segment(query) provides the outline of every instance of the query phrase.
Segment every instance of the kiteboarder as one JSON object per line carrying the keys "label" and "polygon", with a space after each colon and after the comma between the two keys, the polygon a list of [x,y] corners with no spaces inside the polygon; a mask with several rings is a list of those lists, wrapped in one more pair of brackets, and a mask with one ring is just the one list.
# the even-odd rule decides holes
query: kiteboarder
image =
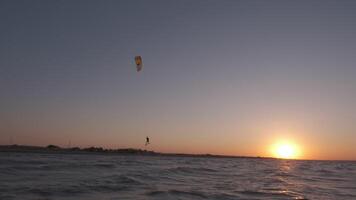
{"label": "kiteboarder", "polygon": [[146,141],[145,145],[146,147],[149,143],[150,145],[149,138],[150,137],[146,137]]}

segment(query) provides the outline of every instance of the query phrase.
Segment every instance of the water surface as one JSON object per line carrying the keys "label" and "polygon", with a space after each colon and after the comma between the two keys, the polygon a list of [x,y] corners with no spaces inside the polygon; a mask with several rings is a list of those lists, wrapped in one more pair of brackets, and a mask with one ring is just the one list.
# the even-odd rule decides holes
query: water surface
{"label": "water surface", "polygon": [[356,200],[356,162],[338,161],[302,161],[263,159],[188,157],[160,156],[75,154],[60,154],[18,153],[0,152],[0,200],[25,199],[121,199],[143,200],[156,199],[168,200],[173,199],[264,199],[318,199],[326,200],[331,199]]}

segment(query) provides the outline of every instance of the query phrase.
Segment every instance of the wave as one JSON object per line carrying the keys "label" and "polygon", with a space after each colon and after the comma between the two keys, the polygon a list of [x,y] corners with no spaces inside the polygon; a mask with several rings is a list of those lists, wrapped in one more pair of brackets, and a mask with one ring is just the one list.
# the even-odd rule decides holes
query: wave
{"label": "wave", "polygon": [[203,199],[207,199],[208,196],[202,192],[196,191],[187,191],[171,189],[171,190],[164,191],[160,190],[152,191],[146,193],[146,195],[151,196],[174,196],[178,198],[182,196],[187,196],[196,199],[197,197]]}
{"label": "wave", "polygon": [[211,173],[215,173],[220,172],[216,169],[213,169],[205,167],[190,167],[184,166],[181,166],[177,167],[169,168],[168,171],[174,173],[182,173],[180,172],[187,173],[204,173],[206,172]]}
{"label": "wave", "polygon": [[304,197],[303,196],[296,193],[284,190],[278,189],[267,189],[269,190],[264,190],[260,191],[256,190],[245,190],[237,192],[240,194],[240,195],[252,198],[257,198],[262,197],[266,198],[279,199],[308,199]]}

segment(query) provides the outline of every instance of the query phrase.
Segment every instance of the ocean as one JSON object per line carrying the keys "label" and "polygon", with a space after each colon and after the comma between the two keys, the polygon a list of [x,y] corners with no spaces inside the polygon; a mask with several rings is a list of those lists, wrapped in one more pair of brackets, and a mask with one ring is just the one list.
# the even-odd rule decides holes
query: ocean
{"label": "ocean", "polygon": [[240,199],[250,200],[265,199],[285,199],[356,200],[356,162],[346,161],[315,161],[239,158],[189,157],[167,156],[132,155],[78,154],[34,153],[22,153],[0,152],[0,200],[22,199],[37,200],[53,199],[98,200],[107,199],[120,200],[124,199],[141,200],[160,199],[164,200],[177,199],[183,200],[190,199],[215,199],[219,200]]}

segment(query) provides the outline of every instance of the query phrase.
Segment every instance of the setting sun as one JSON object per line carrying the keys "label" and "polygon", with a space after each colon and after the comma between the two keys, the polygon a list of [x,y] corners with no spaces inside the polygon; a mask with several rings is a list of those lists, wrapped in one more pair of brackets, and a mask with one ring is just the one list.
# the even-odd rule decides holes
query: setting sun
{"label": "setting sun", "polygon": [[279,143],[273,146],[272,150],[273,152],[274,157],[278,158],[289,159],[295,159],[299,157],[299,149],[297,145],[291,143],[285,142],[281,143]]}

